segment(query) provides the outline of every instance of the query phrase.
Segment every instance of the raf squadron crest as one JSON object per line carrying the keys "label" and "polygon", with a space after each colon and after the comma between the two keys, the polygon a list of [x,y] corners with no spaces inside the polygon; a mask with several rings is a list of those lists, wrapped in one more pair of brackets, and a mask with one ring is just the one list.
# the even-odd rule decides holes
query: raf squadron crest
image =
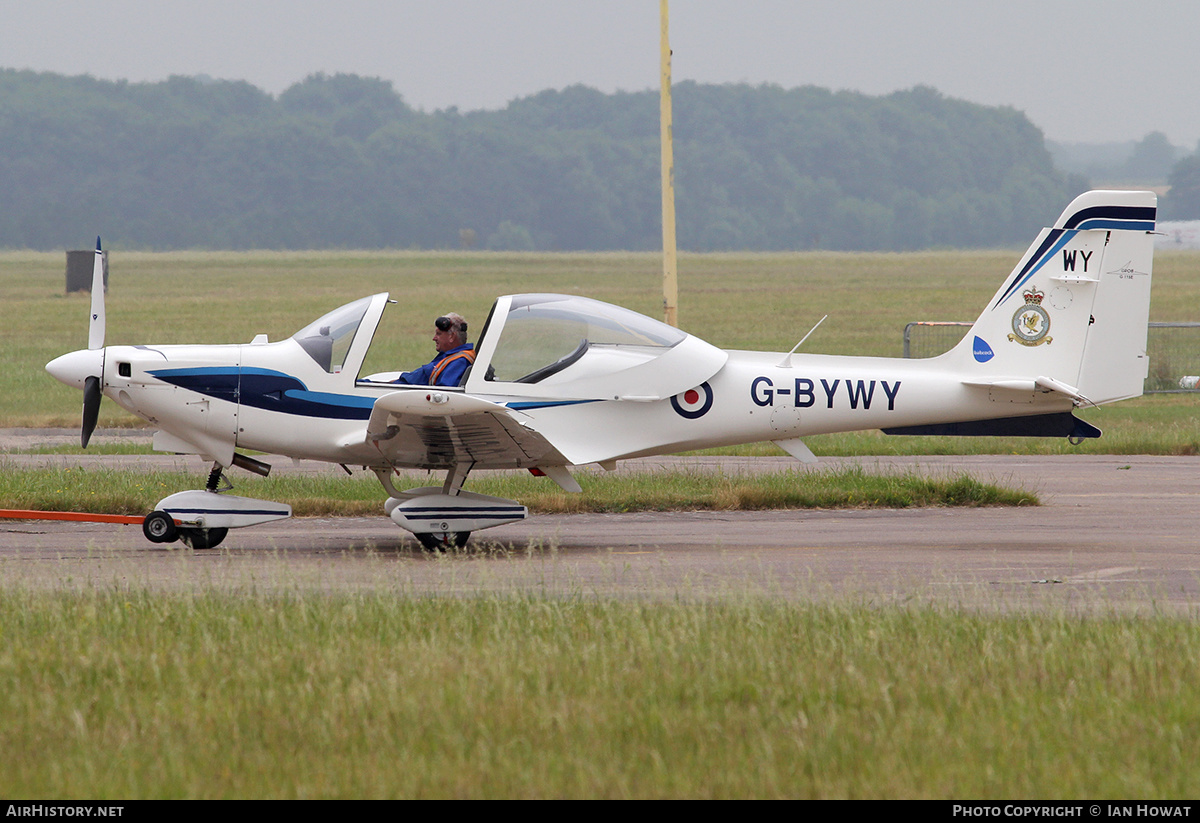
{"label": "raf squadron crest", "polygon": [[1008,335],[1008,339],[1027,346],[1034,346],[1051,343],[1052,339],[1048,334],[1050,327],[1050,315],[1042,305],[1044,293],[1035,288],[1023,293],[1025,304],[1017,309],[1012,318],[1013,334]]}

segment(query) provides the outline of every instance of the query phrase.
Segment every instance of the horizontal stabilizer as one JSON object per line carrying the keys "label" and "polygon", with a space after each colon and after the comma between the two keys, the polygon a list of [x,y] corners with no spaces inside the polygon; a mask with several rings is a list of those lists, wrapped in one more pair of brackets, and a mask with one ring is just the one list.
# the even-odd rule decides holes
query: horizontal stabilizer
{"label": "horizontal stabilizer", "polygon": [[1060,381],[1046,376],[1039,376],[1033,379],[1023,378],[999,378],[964,380],[964,385],[993,389],[1003,389],[1021,392],[1033,392],[1038,391],[1058,393],[1073,400],[1076,404],[1087,405],[1094,405],[1080,393],[1078,389]]}
{"label": "horizontal stabilizer", "polygon": [[1101,437],[1102,432],[1098,428],[1076,417],[1068,411],[1059,413],[1021,417],[1009,417],[984,420],[888,428],[881,429],[885,434],[892,435],[977,436],[1019,436],[1064,437],[1076,440]]}

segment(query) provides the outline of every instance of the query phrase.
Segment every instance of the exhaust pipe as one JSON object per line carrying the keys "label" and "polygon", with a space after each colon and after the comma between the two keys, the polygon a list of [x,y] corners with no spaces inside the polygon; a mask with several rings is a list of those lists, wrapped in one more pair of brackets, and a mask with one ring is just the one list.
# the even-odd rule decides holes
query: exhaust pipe
{"label": "exhaust pipe", "polygon": [[269,476],[272,466],[262,461],[257,460],[248,456],[235,452],[233,456],[232,464],[237,467],[259,475],[265,477]]}

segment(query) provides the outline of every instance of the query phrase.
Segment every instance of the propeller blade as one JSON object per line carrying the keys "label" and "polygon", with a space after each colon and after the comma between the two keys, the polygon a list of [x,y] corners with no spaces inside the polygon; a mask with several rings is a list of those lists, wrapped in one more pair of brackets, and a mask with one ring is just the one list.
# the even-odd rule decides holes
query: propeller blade
{"label": "propeller blade", "polygon": [[103,349],[104,344],[106,320],[105,315],[105,301],[103,272],[104,266],[104,259],[99,235],[97,239],[91,293],[91,312],[89,324],[88,349]]}
{"label": "propeller blade", "polygon": [[101,379],[96,376],[88,376],[85,382],[83,412],[81,434],[81,446],[86,449],[97,423],[102,395],[101,388]]}

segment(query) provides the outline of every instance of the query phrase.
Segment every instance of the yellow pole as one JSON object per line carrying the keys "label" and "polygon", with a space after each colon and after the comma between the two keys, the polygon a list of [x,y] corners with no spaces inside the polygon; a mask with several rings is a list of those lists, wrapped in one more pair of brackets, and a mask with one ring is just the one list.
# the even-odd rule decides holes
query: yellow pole
{"label": "yellow pole", "polygon": [[671,97],[671,54],[668,35],[668,0],[660,0],[660,41],[661,63],[660,122],[662,197],[663,265],[663,286],[665,323],[678,327],[677,312],[676,244],[675,225],[673,148]]}

